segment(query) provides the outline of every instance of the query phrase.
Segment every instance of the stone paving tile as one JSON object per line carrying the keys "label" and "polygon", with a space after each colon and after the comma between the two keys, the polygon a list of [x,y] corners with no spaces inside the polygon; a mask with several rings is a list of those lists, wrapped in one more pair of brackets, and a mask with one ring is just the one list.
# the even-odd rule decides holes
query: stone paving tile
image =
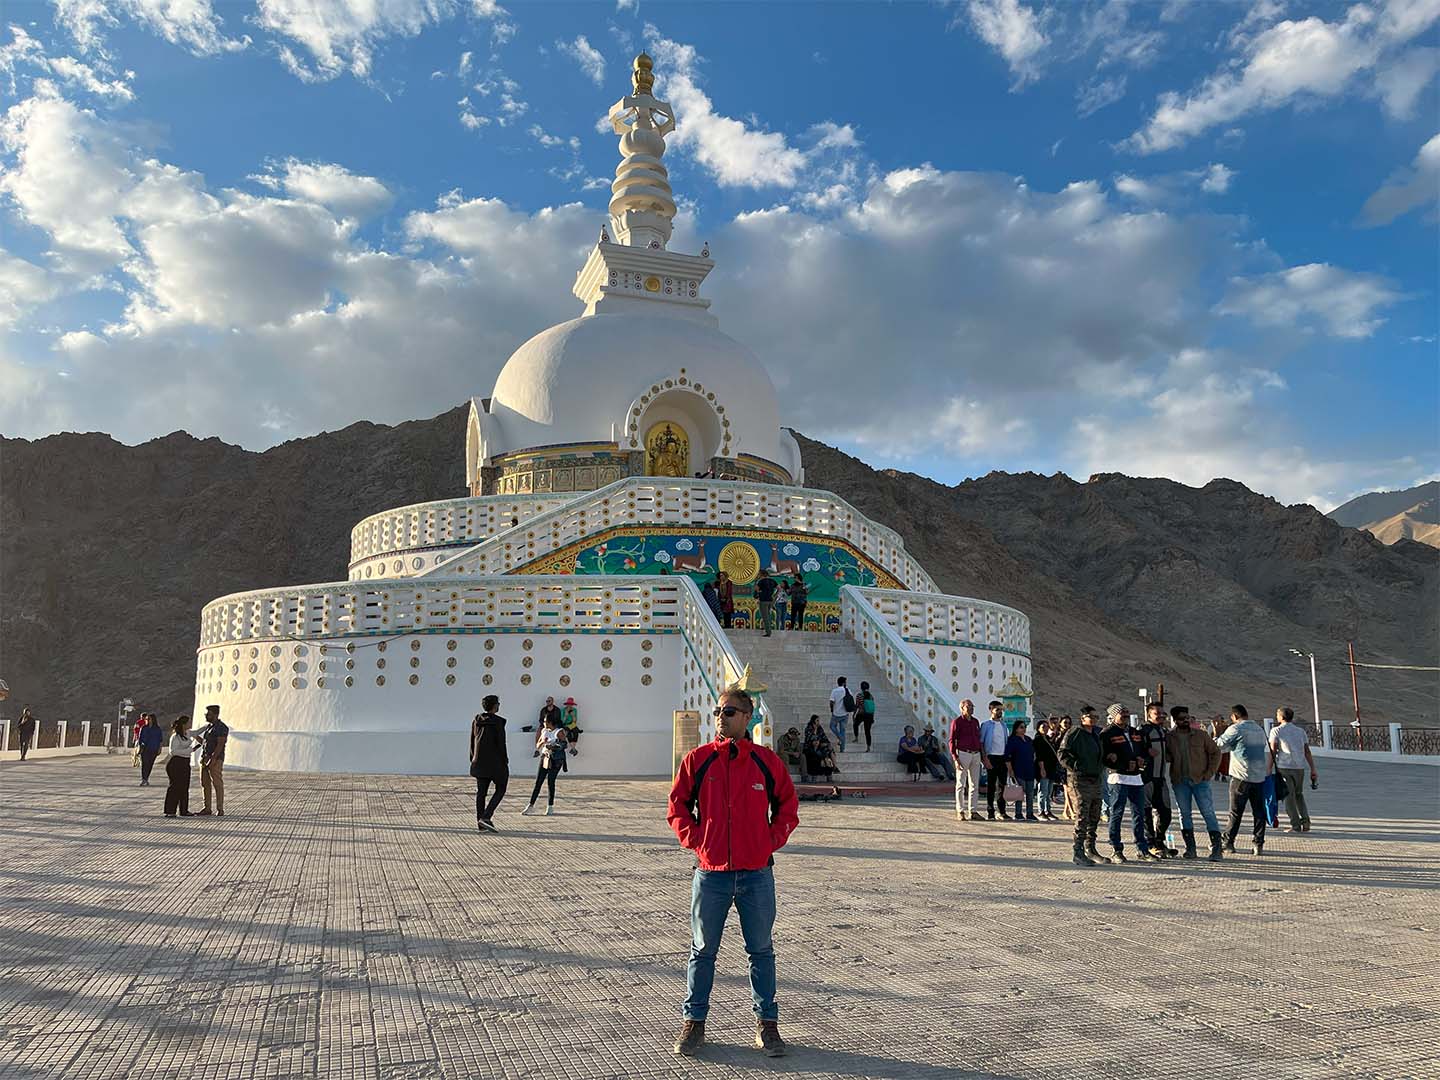
{"label": "stone paving tile", "polygon": [[1433,901],[1440,883],[1440,775],[1434,768],[1326,762],[1323,788],[1311,795],[1318,831],[1302,837],[1273,833],[1264,858],[1085,870],[1070,865],[1065,826],[953,823],[939,797],[802,805],[800,830],[777,861],[782,1028],[795,1050],[774,1062],[753,1051],[743,953],[733,924],[721,952],[706,1057],[693,1063],[672,1057],[688,937],[689,862],[664,824],[664,783],[563,778],[558,816],[522,820],[518,795],[502,806],[499,837],[473,832],[473,789],[465,779],[231,774],[226,819],[163,820],[160,787],[140,790],[123,758],[78,758],[0,765],[0,1078],[235,1080],[493,1078],[823,1077],[1182,1078],[1198,1077],[1433,1078],[1440,1074],[1440,920]]}

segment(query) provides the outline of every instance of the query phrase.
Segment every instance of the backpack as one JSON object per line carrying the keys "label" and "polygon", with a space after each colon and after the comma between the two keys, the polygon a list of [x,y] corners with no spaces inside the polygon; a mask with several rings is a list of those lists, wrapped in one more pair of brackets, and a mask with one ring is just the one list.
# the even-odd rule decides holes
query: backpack
{"label": "backpack", "polygon": [[843,707],[847,713],[851,713],[855,711],[856,706],[854,698],[847,687],[843,700]]}
{"label": "backpack", "polygon": [[862,704],[866,715],[874,716],[875,708],[874,698],[867,692],[864,696]]}

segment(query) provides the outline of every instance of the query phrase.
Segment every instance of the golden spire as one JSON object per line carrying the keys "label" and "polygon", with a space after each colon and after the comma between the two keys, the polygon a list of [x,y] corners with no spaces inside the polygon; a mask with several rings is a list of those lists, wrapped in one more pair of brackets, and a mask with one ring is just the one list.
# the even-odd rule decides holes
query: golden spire
{"label": "golden spire", "polygon": [[632,78],[635,96],[646,96],[651,95],[654,83],[653,66],[653,60],[647,54],[642,52],[635,57],[633,64]]}

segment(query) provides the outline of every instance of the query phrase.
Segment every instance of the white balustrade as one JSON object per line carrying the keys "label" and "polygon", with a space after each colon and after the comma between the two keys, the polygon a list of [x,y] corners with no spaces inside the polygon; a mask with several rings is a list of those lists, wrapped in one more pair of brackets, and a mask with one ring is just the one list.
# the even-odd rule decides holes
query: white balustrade
{"label": "white balustrade", "polygon": [[394,508],[362,519],[351,531],[351,565],[379,556],[403,555],[418,549],[478,543],[511,527],[514,520],[522,521],[567,502],[575,496],[510,496],[476,497],[423,503]]}
{"label": "white balustrade", "polygon": [[421,577],[463,574],[500,574],[613,527],[649,525],[723,527],[785,531],[830,537],[843,541],[894,576],[907,589],[934,593],[934,581],[906,551],[898,533],[865,517],[839,496],[813,489],[727,481],[632,477],[576,497],[562,506],[539,513],[511,529],[420,573]]}
{"label": "white balustrade", "polygon": [[981,648],[1012,653],[1028,659],[1030,654],[1029,618],[1015,608],[978,599],[923,592],[860,587],[859,591],[872,609],[908,643],[961,648]]}
{"label": "white balustrade", "polygon": [[[720,689],[740,678],[744,667],[696,585],[686,577],[517,575],[511,576],[432,579],[370,587],[350,582],[232,594],[209,603],[202,612],[201,652],[219,647],[322,640],[359,636],[402,636],[407,634],[521,631],[564,633],[680,633],[686,640],[685,699],[681,706],[701,711],[703,738],[713,738],[712,706]],[[768,714],[761,698],[756,707],[767,741],[772,738]]]}
{"label": "white balustrade", "polygon": [[871,603],[870,594],[881,590],[862,589],[845,585],[840,592],[842,630],[851,636],[881,668],[887,679],[911,707],[920,721],[934,723],[941,731],[959,711],[959,696],[948,691],[899,634],[888,618]]}

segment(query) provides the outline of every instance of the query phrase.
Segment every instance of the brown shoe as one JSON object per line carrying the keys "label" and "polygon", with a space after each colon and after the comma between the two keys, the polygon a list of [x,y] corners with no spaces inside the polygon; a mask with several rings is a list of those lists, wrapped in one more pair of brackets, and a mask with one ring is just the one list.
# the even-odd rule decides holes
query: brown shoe
{"label": "brown shoe", "polygon": [[682,1026],[681,1032],[673,1048],[673,1052],[678,1055],[689,1056],[695,1056],[704,1042],[704,1021],[685,1020]]}
{"label": "brown shoe", "polygon": [[755,1039],[756,1046],[764,1051],[765,1055],[769,1057],[775,1057],[784,1056],[787,1051],[786,1045],[780,1035],[777,1020],[757,1020],[757,1027]]}

